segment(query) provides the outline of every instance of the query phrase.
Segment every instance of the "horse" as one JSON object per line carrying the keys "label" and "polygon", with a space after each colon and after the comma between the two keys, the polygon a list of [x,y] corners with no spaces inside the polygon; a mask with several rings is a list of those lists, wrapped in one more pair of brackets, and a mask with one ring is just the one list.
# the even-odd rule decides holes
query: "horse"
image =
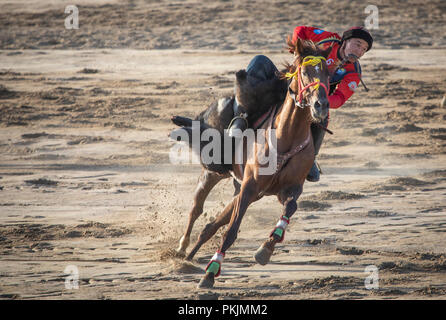
{"label": "horse", "polygon": [[[277,105],[269,115],[268,119],[259,127],[264,130],[266,143],[260,146],[254,142],[244,150],[243,164],[229,164],[229,171],[215,172],[204,166],[197,185],[187,227],[180,240],[177,252],[184,255],[189,244],[191,232],[195,221],[202,214],[204,203],[209,193],[218,182],[232,176],[241,183],[234,183],[236,188],[233,199],[217,216],[214,221],[206,225],[190,253],[184,259],[191,260],[202,245],[214,235],[220,227],[229,224],[218,249],[206,267],[204,276],[198,284],[198,288],[213,288],[216,277],[220,276],[223,260],[226,252],[236,240],[240,225],[249,205],[265,196],[275,195],[283,207],[283,211],[276,225],[265,242],[257,250],[254,257],[259,264],[266,265],[273,253],[276,244],[282,242],[290,219],[297,209],[297,201],[303,190],[303,185],[315,159],[313,140],[310,129],[311,122],[319,123],[328,116],[329,75],[326,60],[331,51],[331,47],[325,50],[320,49],[312,42],[299,39],[294,43],[289,36],[286,42],[290,52],[294,54],[294,62],[286,65],[287,72],[282,72],[282,77],[289,79],[285,99],[281,105]],[[262,147],[263,154],[276,154],[277,165],[271,174],[259,174],[263,164],[259,151]],[[276,145],[272,147],[270,138],[273,130],[276,138]],[[183,124],[188,121],[172,121]],[[249,147],[251,152],[247,155]],[[205,123],[205,127],[211,127]]]}

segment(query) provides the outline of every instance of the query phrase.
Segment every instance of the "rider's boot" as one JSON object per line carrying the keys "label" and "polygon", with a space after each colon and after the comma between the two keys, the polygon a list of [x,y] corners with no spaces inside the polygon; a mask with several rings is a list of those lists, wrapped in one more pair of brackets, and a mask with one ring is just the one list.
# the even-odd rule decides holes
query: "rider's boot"
{"label": "rider's boot", "polygon": [[[316,124],[312,124],[311,127],[311,132],[313,136],[314,147],[315,151],[315,160],[313,165],[306,179],[311,182],[315,182],[319,181],[320,177],[321,170],[319,165],[316,160],[316,158],[319,152],[323,139],[325,135],[325,130]],[[325,123],[321,124],[324,125]]]}

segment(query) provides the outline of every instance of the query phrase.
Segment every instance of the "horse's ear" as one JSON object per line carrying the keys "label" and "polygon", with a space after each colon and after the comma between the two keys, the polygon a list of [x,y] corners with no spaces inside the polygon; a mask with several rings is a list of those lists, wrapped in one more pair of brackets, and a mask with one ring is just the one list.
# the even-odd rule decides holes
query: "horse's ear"
{"label": "horse's ear", "polygon": [[295,45],[296,48],[295,55],[302,56],[304,53],[304,40],[303,40],[299,38],[298,38]]}
{"label": "horse's ear", "polygon": [[286,42],[288,47],[288,51],[293,54],[297,53],[296,52],[296,43],[293,41],[291,36],[289,35],[288,34]]}

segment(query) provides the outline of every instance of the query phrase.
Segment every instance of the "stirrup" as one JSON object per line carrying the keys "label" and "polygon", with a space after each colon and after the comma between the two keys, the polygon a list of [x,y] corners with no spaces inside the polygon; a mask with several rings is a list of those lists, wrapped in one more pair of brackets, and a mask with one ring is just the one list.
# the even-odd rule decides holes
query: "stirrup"
{"label": "stirrup", "polygon": [[242,132],[248,128],[247,114],[245,113],[241,113],[241,114],[234,117],[231,121],[228,127],[228,136],[237,138],[239,136],[233,132],[236,129],[242,130],[240,131]]}

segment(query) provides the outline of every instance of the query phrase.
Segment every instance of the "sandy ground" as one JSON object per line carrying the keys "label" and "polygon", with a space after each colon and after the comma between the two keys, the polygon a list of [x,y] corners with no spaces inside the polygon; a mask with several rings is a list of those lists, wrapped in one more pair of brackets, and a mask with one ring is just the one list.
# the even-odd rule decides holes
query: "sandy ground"
{"label": "sandy ground", "polygon": [[[191,264],[171,256],[183,231],[200,169],[199,165],[172,165],[168,153],[173,144],[166,136],[174,127],[169,120],[172,115],[194,116],[213,100],[232,92],[235,71],[244,68],[256,53],[266,54],[278,65],[292,58],[283,50],[284,38],[297,23],[317,25],[339,32],[350,24],[344,16],[351,16],[351,24],[361,24],[365,16],[361,2],[325,1],[319,17],[312,18],[311,2],[279,1],[271,3],[215,1],[206,5],[193,1],[140,2],[79,1],[80,30],[64,30],[64,2],[31,1],[26,5],[1,0],[0,83],[0,298],[11,299],[446,299],[446,143],[446,108],[441,105],[446,82],[445,3],[433,0],[421,5],[396,2],[376,3],[380,11],[380,29],[376,31],[376,47],[362,59],[363,79],[370,89],[367,93],[362,87],[342,109],[332,111],[330,128],[335,134],[326,136],[319,161],[323,171],[320,183],[307,183],[286,235],[267,266],[256,265],[253,254],[274,226],[283,209],[274,197],[265,197],[248,208],[238,239],[225,258],[222,274],[211,291],[195,289],[208,261],[218,247],[223,230],[200,250]],[[232,182],[226,179],[213,190],[192,235],[194,242],[200,230],[232,199]],[[366,287],[370,265],[375,267],[377,278],[373,289]],[[70,280],[74,269],[79,273],[78,288],[70,288]],[[330,18],[327,13],[331,7],[337,8]]]}

